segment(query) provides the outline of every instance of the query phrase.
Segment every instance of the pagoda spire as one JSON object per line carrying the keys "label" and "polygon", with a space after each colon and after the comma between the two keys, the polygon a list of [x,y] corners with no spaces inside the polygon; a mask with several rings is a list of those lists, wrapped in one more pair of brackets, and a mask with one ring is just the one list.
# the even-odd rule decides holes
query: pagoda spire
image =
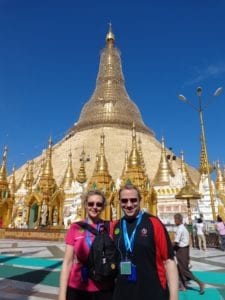
{"label": "pagoda spire", "polygon": [[2,164],[0,168],[0,190],[4,190],[8,189],[7,172],[7,165],[6,167],[7,161],[7,156],[8,150],[6,146],[5,147],[3,152],[2,163]]}
{"label": "pagoda spire", "polygon": [[80,159],[81,163],[78,174],[77,173],[76,179],[78,182],[82,184],[86,182],[87,180],[87,178],[85,168],[85,152],[83,148],[83,151],[82,151]]}
{"label": "pagoda spire", "polygon": [[150,135],[155,135],[149,128],[147,128],[142,119],[141,114],[137,106],[130,98],[126,90],[120,55],[120,53],[115,46],[115,36],[112,30],[112,24],[109,25],[109,30],[106,36],[106,47],[102,50],[100,59],[99,70],[96,82],[96,87],[90,99],[84,106],[81,112],[79,120],[70,130],[69,135],[72,135],[76,132],[83,131],[88,129],[106,127],[120,128],[130,129],[130,125],[134,122],[136,123],[136,127],[138,131]]}
{"label": "pagoda spire", "polygon": [[112,30],[112,24],[110,21],[109,25],[109,29],[108,32],[106,36],[106,42],[107,44],[111,43],[114,44],[115,42],[115,38],[114,34]]}
{"label": "pagoda spire", "polygon": [[161,158],[159,164],[159,166],[154,179],[154,185],[169,185],[170,180],[170,176],[172,177],[174,176],[170,166],[167,158],[165,144],[164,137],[162,137],[161,148]]}
{"label": "pagoda spire", "polygon": [[105,149],[104,144],[105,136],[103,132],[101,135],[100,150],[98,166],[100,172],[104,172],[106,171],[107,173],[108,169],[108,164],[106,160],[105,153]]}
{"label": "pagoda spire", "polygon": [[48,149],[46,151],[46,157],[45,164],[43,170],[42,176],[48,177],[51,178],[53,177],[52,159],[52,140],[50,136],[48,143]]}
{"label": "pagoda spire", "polygon": [[25,171],[23,175],[21,180],[20,181],[18,188],[21,189],[28,189],[29,187],[29,162],[26,163]]}
{"label": "pagoda spire", "polygon": [[71,188],[72,183],[74,180],[74,175],[72,165],[72,156],[71,149],[68,156],[68,161],[67,166],[61,186],[65,189],[67,189]]}
{"label": "pagoda spire", "polygon": [[208,170],[207,165],[209,164],[209,171],[211,174],[212,168],[213,170],[212,165],[210,165],[207,161],[206,149],[205,148],[202,137],[201,135],[201,149],[200,162],[199,171],[201,175],[205,174],[206,175],[208,174]]}
{"label": "pagoda spire", "polygon": [[53,193],[55,189],[56,185],[55,180],[53,175],[52,160],[52,139],[50,138],[48,143],[48,147],[46,151],[46,157],[45,162],[43,166],[42,174],[40,175],[39,186],[43,192],[49,196],[51,196]]}
{"label": "pagoda spire", "polygon": [[133,122],[132,129],[132,148],[131,152],[129,156],[128,162],[128,166],[131,167],[141,166],[141,159],[137,148],[136,131],[135,125]]}
{"label": "pagoda spire", "polygon": [[16,183],[15,170],[15,166],[13,166],[12,171],[12,172],[9,182],[9,186],[11,194],[12,194],[13,196],[16,191],[17,187]]}
{"label": "pagoda spire", "polygon": [[109,174],[108,165],[105,155],[105,151],[104,144],[105,137],[104,133],[102,133],[100,139],[100,149],[99,153],[96,157],[96,164],[92,178],[90,180],[89,184],[89,188],[107,189],[111,189],[111,186],[113,182],[112,179],[111,175]]}
{"label": "pagoda spire", "polygon": [[219,161],[217,161],[216,164],[216,176],[215,185],[218,192],[224,193],[225,191],[225,186],[224,179],[220,165]]}
{"label": "pagoda spire", "polygon": [[193,188],[195,188],[196,187],[194,183],[191,178],[187,168],[187,166],[184,159],[184,153],[182,150],[181,155],[181,173],[184,181],[184,185],[188,185],[192,187]]}
{"label": "pagoda spire", "polygon": [[123,177],[124,185],[128,182],[130,182],[138,187],[142,187],[145,186],[145,185],[147,178],[143,167],[141,163],[141,159],[138,150],[137,146],[136,133],[135,125],[133,122],[132,129],[132,148],[130,154],[128,158],[127,168],[126,172]]}

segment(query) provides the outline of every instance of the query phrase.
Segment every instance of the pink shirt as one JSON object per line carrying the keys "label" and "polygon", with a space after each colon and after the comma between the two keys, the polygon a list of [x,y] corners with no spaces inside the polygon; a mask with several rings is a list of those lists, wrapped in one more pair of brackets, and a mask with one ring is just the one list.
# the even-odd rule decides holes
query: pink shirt
{"label": "pink shirt", "polygon": [[[66,244],[70,245],[74,247],[74,262],[71,269],[69,277],[68,284],[70,287],[78,289],[92,292],[102,290],[109,290],[113,286],[113,282],[96,283],[90,279],[87,280],[87,282],[83,282],[81,274],[82,261],[83,262],[87,261],[89,250],[89,246],[86,239],[86,234],[90,235],[89,236],[92,242],[95,236],[91,232],[85,230],[75,223],[73,223],[68,230],[65,238]],[[96,228],[95,224],[92,226]]]}
{"label": "pink shirt", "polygon": [[225,226],[223,222],[218,222],[216,225],[217,230],[220,236],[221,235],[225,235]]}

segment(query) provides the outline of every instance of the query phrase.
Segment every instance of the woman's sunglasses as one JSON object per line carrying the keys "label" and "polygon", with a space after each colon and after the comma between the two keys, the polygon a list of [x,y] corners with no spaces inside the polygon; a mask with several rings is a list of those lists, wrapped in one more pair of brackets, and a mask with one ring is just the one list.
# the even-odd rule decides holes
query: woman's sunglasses
{"label": "woman's sunglasses", "polygon": [[102,208],[104,204],[103,202],[87,202],[87,206],[90,207],[94,207],[95,206],[99,208]]}
{"label": "woman's sunglasses", "polygon": [[138,201],[138,199],[136,198],[121,198],[120,201],[122,204],[127,204],[129,200],[132,204],[139,202]]}

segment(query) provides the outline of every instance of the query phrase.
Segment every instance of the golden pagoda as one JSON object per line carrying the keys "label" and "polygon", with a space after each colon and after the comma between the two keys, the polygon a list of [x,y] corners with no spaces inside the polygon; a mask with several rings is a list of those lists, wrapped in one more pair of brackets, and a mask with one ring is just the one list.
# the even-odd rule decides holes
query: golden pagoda
{"label": "golden pagoda", "polygon": [[145,125],[141,117],[140,111],[134,102],[130,98],[125,87],[125,82],[122,70],[120,55],[120,53],[115,46],[115,37],[110,26],[108,34],[106,36],[106,45],[101,54],[99,70],[97,78],[95,91],[88,102],[84,106],[81,112],[78,122],[69,130],[69,135],[73,135],[77,132],[83,131],[88,129],[108,127],[117,128],[127,128],[129,131],[134,120],[137,131],[146,133],[148,135],[153,135],[153,132],[147,127]]}
{"label": "golden pagoda", "polygon": [[174,175],[174,174],[168,161],[165,146],[165,142],[163,137],[162,139],[161,154],[161,158],[160,160],[158,169],[154,179],[154,185],[161,185],[159,186],[165,185],[169,185],[170,181],[170,177],[173,177]]}
{"label": "golden pagoda", "polygon": [[[41,223],[46,224],[50,227],[67,226],[79,216],[84,216],[82,205],[82,194],[90,188],[98,188],[103,190],[107,197],[107,206],[104,217],[108,219],[115,219],[121,216],[117,194],[121,185],[129,181],[136,185],[140,188],[142,196],[142,208],[156,215],[158,202],[157,194],[152,184],[157,172],[156,181],[168,180],[168,174],[172,175],[177,173],[180,169],[179,159],[174,161],[172,167],[169,162],[167,167],[165,155],[168,149],[155,138],[153,131],[144,124],[139,110],[135,102],[131,100],[126,90],[120,55],[120,51],[115,46],[115,36],[110,25],[105,41],[105,46],[101,53],[99,68],[95,88],[93,93],[82,109],[78,120],[70,129],[64,138],[54,145],[49,141],[48,149],[44,151],[30,163],[24,165],[15,171],[15,185],[20,183],[15,193],[15,214],[19,205],[24,206],[26,213],[23,220],[29,228],[39,228]],[[194,168],[187,166],[190,175],[196,183],[199,174]],[[41,220],[46,210],[47,220]],[[175,194],[176,188],[169,194]]]}
{"label": "golden pagoda", "polygon": [[[141,160],[145,161],[145,173],[150,180],[154,179],[160,159],[160,153],[161,145],[155,137],[153,131],[145,125],[142,119],[141,114],[136,104],[130,98],[126,90],[119,49],[115,47],[115,37],[110,26],[109,31],[106,36],[106,44],[101,53],[99,69],[94,92],[82,109],[79,119],[74,124],[63,139],[56,144],[52,146],[52,163],[55,180],[58,186],[62,181],[62,162],[67,160],[68,154],[71,148],[74,165],[74,173],[77,173],[77,166],[80,159],[80,155],[85,144],[85,151],[89,156],[89,161],[85,166],[87,180],[91,179],[96,160],[96,154],[98,151],[98,139],[103,131],[106,138],[105,145],[105,151],[111,176],[115,182],[120,178],[124,164],[124,151],[132,147],[132,141],[129,137],[133,122],[135,124],[135,128],[138,138],[141,142],[142,156]],[[34,175],[35,179],[41,165],[44,153],[34,159]],[[16,171],[16,178],[17,182],[21,179],[25,166],[23,166]],[[190,171],[196,179],[197,173],[194,168],[190,168]],[[174,169],[178,169],[179,165],[175,162]],[[115,153],[117,154],[115,159]]]}

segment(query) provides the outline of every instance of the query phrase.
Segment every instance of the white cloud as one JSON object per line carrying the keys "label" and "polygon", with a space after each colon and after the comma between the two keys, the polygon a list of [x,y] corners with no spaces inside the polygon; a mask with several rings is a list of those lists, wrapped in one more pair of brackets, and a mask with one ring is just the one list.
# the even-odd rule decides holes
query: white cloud
{"label": "white cloud", "polygon": [[209,78],[213,77],[213,78],[217,77],[222,74],[225,73],[225,62],[223,62],[216,64],[212,64],[208,66],[204,69],[200,70],[199,68],[196,68],[196,76],[192,79],[189,80],[184,83],[184,86],[197,84]]}

